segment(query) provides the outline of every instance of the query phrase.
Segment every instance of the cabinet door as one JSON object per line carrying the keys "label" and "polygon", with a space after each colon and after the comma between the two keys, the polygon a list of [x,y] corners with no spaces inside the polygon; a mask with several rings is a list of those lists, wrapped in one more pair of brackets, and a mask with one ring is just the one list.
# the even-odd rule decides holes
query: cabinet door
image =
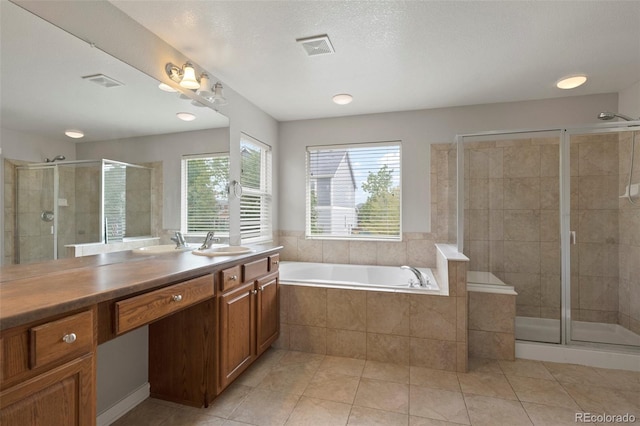
{"label": "cabinet door", "polygon": [[4,426],[21,426],[25,425],[40,426],[70,426],[74,425],[83,426],[94,425],[96,420],[95,403],[95,381],[93,375],[93,355],[88,355],[7,389],[0,394],[1,407],[0,416],[0,423]]}
{"label": "cabinet door", "polygon": [[255,358],[255,294],[254,283],[251,282],[224,294],[220,297],[220,371],[219,392],[223,389],[248,367]]}
{"label": "cabinet door", "polygon": [[265,351],[278,337],[279,333],[279,311],[279,292],[278,273],[267,276],[257,282],[258,295],[257,302],[257,345],[258,355]]}

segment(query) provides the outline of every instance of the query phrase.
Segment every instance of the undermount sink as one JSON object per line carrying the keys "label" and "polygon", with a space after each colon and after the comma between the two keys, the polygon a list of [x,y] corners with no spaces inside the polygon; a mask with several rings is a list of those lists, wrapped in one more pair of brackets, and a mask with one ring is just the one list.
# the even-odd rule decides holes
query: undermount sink
{"label": "undermount sink", "polygon": [[250,248],[242,246],[216,246],[211,248],[203,250],[198,249],[191,252],[196,255],[213,257],[216,256],[230,256],[242,254],[254,251]]}
{"label": "undermount sink", "polygon": [[176,244],[167,244],[165,245],[157,245],[149,246],[133,249],[132,248],[132,252],[140,254],[148,254],[150,255],[157,254],[181,252],[194,250],[198,247],[195,244],[191,245],[188,244],[186,247],[176,248]]}

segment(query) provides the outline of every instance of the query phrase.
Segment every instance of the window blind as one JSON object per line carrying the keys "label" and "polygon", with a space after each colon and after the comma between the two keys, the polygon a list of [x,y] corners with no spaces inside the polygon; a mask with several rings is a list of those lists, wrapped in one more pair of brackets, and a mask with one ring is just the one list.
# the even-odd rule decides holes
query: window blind
{"label": "window blind", "polygon": [[242,195],[240,199],[240,225],[241,241],[246,242],[253,242],[272,239],[272,169],[272,155],[270,147],[247,135],[241,134],[241,171],[240,182],[242,186]]}
{"label": "window blind", "polygon": [[227,189],[228,185],[229,155],[225,154],[207,154],[195,156],[184,156],[182,160],[182,169],[181,232],[194,235],[203,235],[212,230],[218,235],[229,235],[229,206]]}
{"label": "window blind", "polygon": [[354,145],[339,145],[319,147],[307,147],[307,199],[306,236],[310,238],[401,240],[401,142],[387,142]]}
{"label": "window blind", "polygon": [[112,164],[104,164],[103,171],[104,199],[103,203],[104,213],[105,238],[106,242],[117,241],[122,241],[126,231],[126,168],[124,165]]}

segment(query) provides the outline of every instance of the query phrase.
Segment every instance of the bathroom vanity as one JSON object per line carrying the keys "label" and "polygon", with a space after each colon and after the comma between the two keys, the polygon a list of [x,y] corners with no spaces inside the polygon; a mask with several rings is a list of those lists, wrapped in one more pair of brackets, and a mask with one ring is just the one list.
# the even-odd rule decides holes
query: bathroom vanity
{"label": "bathroom vanity", "polygon": [[278,270],[280,246],[259,246],[250,254],[211,258],[192,255],[189,251],[151,256],[125,252],[31,265],[12,265],[0,269],[0,424],[93,425],[96,421],[96,346],[144,325],[149,325],[149,380],[153,397],[197,407],[206,406],[275,341],[279,334],[279,293]]}

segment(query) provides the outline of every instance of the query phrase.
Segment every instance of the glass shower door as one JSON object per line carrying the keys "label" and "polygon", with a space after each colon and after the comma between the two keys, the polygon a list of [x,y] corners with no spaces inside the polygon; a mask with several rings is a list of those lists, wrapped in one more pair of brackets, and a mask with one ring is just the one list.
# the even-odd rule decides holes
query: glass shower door
{"label": "glass shower door", "polygon": [[18,263],[29,263],[56,258],[55,237],[56,224],[55,187],[55,167],[46,167],[44,168],[17,168],[16,223],[16,258]]}
{"label": "glass shower door", "polygon": [[630,346],[640,346],[640,249],[640,198],[636,196],[630,201],[625,195],[629,185],[629,173],[633,170],[631,187],[633,193],[640,182],[640,151],[636,145],[633,169],[631,168],[633,132],[627,127],[576,131],[568,134],[570,169],[570,220],[571,242],[569,251],[570,261],[570,339],[574,341],[603,343]]}

